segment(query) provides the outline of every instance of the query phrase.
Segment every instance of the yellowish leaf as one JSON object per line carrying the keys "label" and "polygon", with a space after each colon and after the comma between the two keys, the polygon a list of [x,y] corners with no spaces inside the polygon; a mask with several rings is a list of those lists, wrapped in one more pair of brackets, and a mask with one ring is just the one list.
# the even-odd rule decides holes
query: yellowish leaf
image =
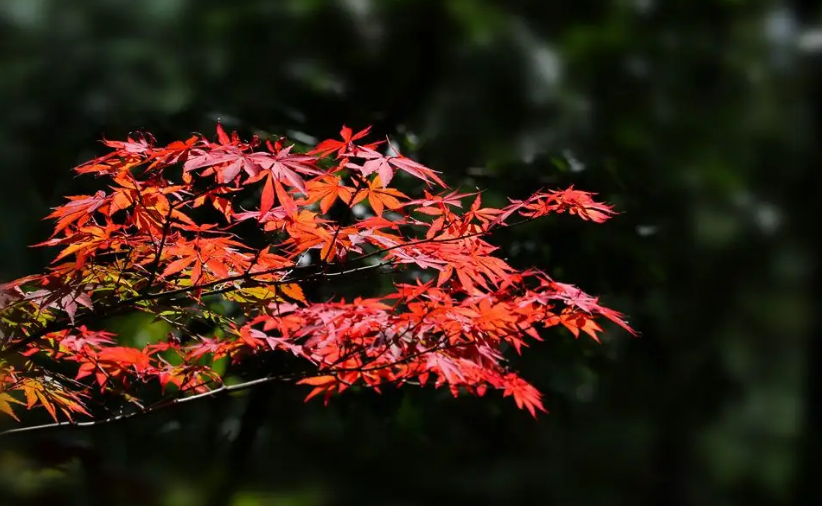
{"label": "yellowish leaf", "polygon": [[20,421],[18,417],[15,414],[11,405],[11,403],[19,404],[24,406],[24,403],[16,399],[10,395],[6,393],[0,393],[0,411],[7,414],[16,420]]}

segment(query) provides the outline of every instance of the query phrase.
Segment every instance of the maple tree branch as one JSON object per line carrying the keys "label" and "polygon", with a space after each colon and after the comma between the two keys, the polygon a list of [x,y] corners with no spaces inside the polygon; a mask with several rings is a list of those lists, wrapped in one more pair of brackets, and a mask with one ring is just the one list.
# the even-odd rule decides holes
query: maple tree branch
{"label": "maple tree branch", "polygon": [[[317,374],[300,373],[264,377],[232,385],[224,385],[209,391],[184,397],[178,396],[186,390],[179,391],[177,396],[166,400],[161,400],[148,407],[139,409],[130,413],[84,422],[64,421],[7,430],[0,433],[0,438],[8,435],[54,429],[63,427],[86,428],[118,422],[141,416],[148,415],[164,409],[203,399],[214,397],[244,390],[275,381],[284,381],[311,377]],[[413,360],[419,357],[436,352],[460,348],[475,344],[470,342],[447,344],[449,336],[444,333],[433,346],[408,355],[392,362],[370,366],[366,362],[362,367],[354,368],[340,368],[335,366],[353,355],[342,356],[327,369],[320,368],[317,372],[321,375],[333,375],[345,372],[358,372],[362,373],[371,372],[396,366]],[[416,328],[422,323],[423,317],[420,322],[404,330],[400,336]],[[371,357],[371,363],[379,359],[382,355]],[[369,387],[379,386],[380,384],[370,384]]]}
{"label": "maple tree branch", "polygon": [[[146,416],[165,409],[195,401],[214,397],[244,390],[276,381],[285,381],[310,377],[315,374],[302,373],[273,376],[269,376],[231,385],[223,385],[210,391],[183,397],[177,396],[170,399],[159,401],[153,405],[127,413],[105,418],[84,422],[66,421],[49,423],[7,430],[0,432],[0,438],[14,434],[34,432],[60,428],[89,428],[123,421],[140,416]],[[458,343],[442,347],[442,338],[433,346],[409,355],[393,362],[369,367],[367,366],[354,369],[333,367],[329,369],[321,369],[317,371],[322,375],[331,375],[343,372],[370,372],[395,366],[413,360],[417,357],[437,351],[467,346],[472,343]],[[342,357],[334,363],[343,361]]]}
{"label": "maple tree branch", "polygon": [[[314,276],[338,276],[375,267],[369,266],[349,270],[327,273],[317,271],[318,266],[314,265],[302,266],[294,266],[275,268],[253,273],[245,273],[201,284],[168,291],[141,295],[126,299],[110,306],[101,306],[99,311],[93,311],[76,317],[72,326],[82,323],[96,314],[105,314],[114,312],[140,302],[179,295],[229,282],[247,280],[256,282],[255,277],[279,272],[292,271],[314,271]],[[456,237],[422,239],[384,248],[355,257],[351,262],[361,261],[399,248],[429,243],[447,243],[493,233],[491,228]],[[0,357],[18,351],[33,341],[50,333],[66,329],[66,321],[62,321],[58,324],[49,325],[0,351]],[[275,285],[310,280],[312,276],[286,281],[271,281],[266,284]],[[533,217],[506,226],[512,227],[533,221]],[[215,290],[215,294],[226,293]]]}
{"label": "maple tree branch", "polygon": [[[153,294],[145,294],[123,300],[116,304],[108,306],[100,306],[99,313],[111,313],[130,306],[138,302],[160,299],[188,293],[192,291],[241,280],[260,281],[253,279],[258,276],[288,271],[314,270],[314,276],[309,276],[299,279],[260,282],[268,285],[278,285],[310,280],[314,277],[335,277],[381,267],[391,263],[386,262],[334,272],[316,272],[316,266],[294,266],[270,269],[253,273],[248,272],[202,284]],[[450,242],[487,234],[491,233],[490,229],[453,238],[431,239],[423,239],[385,248],[356,257],[352,261],[360,261],[398,248],[421,244],[437,242]],[[0,357],[18,351],[33,341],[50,333],[68,328],[63,320],[59,324],[49,325],[42,329],[0,351]],[[93,311],[76,317],[72,327],[84,322],[99,312]],[[241,289],[233,286],[208,292],[203,295],[215,295]],[[510,226],[518,225],[533,220],[524,220]]]}
{"label": "maple tree branch", "polygon": [[231,385],[225,385],[209,391],[185,397],[176,397],[160,404],[132,412],[111,417],[83,422],[64,421],[7,430],[0,433],[0,437],[15,434],[38,431],[63,427],[86,428],[122,421],[142,415],[148,415],[164,409],[207,398],[244,390],[259,385],[282,379],[284,378],[275,376],[259,378],[242,383]]}

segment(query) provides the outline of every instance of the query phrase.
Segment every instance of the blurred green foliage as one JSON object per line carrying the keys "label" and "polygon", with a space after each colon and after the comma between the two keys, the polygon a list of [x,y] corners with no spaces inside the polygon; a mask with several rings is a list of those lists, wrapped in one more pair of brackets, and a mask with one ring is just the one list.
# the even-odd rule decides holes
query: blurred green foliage
{"label": "blurred green foliage", "polygon": [[[86,430],[65,430],[0,440],[0,504],[235,505],[429,504],[444,500],[459,504],[694,505],[779,504],[792,498],[801,450],[816,440],[799,422],[812,406],[804,386],[811,362],[811,276],[817,270],[814,252],[818,153],[814,115],[819,105],[818,8],[776,0],[582,0],[574,2],[463,0],[249,0],[242,2],[207,0],[4,0],[0,5],[0,228],[0,277],[7,279],[42,269],[50,252],[26,248],[49,234],[40,218],[64,196],[97,189],[94,178],[73,179],[67,169],[100,151],[94,140],[145,128],[166,142],[193,131],[212,132],[216,118],[243,133],[286,134],[303,143],[336,135],[342,122],[356,128],[370,125],[463,189],[484,188],[489,206],[545,186],[573,185],[597,192],[625,213],[603,227],[561,217],[500,233],[496,240],[517,266],[537,265],[624,310],[644,336],[635,340],[615,331],[600,347],[558,331],[516,363],[546,394],[551,414],[535,422],[498,398],[452,400],[449,393],[432,390],[350,394],[324,406],[301,401],[305,392],[289,385],[166,411],[143,419]],[[135,321],[117,321],[117,330],[138,341],[163,330]]]}

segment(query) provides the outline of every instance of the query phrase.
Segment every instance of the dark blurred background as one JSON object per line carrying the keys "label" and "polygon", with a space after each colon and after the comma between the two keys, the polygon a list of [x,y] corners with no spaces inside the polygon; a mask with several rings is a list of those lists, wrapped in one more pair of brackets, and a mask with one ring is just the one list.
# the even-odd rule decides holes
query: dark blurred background
{"label": "dark blurred background", "polygon": [[[197,131],[212,134],[216,119],[244,134],[287,135],[303,142],[335,136],[343,122],[355,128],[374,125],[375,137],[388,135],[414,157],[441,171],[453,186],[488,188],[484,202],[497,205],[547,185],[594,190],[625,214],[602,226],[566,217],[508,231],[495,240],[516,267],[539,266],[561,280],[577,284],[627,315],[643,335],[636,339],[610,328],[602,346],[555,330],[545,343],[528,350],[518,367],[544,392],[550,413],[535,421],[498,396],[452,399],[448,393],[429,389],[343,396],[324,408],[321,402],[301,403],[306,390],[284,385],[97,428],[15,436],[0,447],[0,504],[221,506],[420,505],[430,504],[697,505],[822,504],[814,472],[820,449],[816,432],[819,346],[812,277],[817,276],[820,191],[818,135],[822,53],[822,9],[813,2],[766,0],[576,0],[572,2],[463,0],[1,0],[0,13],[0,280],[42,270],[53,252],[26,247],[47,237],[50,225],[40,219],[66,195],[97,189],[94,178],[74,179],[68,169],[102,151],[98,139],[146,128],[166,143]],[[116,329],[131,339],[149,339],[153,328],[133,317]]]}

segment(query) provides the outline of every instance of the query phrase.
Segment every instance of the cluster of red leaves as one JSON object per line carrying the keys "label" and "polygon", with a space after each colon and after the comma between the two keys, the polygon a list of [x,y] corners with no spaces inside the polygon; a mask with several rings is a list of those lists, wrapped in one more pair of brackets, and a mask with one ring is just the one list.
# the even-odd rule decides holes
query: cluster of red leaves
{"label": "cluster of red leaves", "polygon": [[[108,190],[74,197],[47,216],[56,222],[52,238],[38,245],[60,247],[54,262],[44,274],[26,277],[0,286],[0,410],[16,418],[11,403],[43,407],[54,417],[89,413],[88,399],[97,393],[134,392],[139,385],[154,383],[178,396],[211,391],[223,383],[213,364],[224,357],[234,364],[254,354],[287,352],[305,363],[305,374],[289,378],[313,387],[308,397],[322,394],[327,398],[350,387],[432,383],[482,396],[490,386],[532,413],[544,409],[538,391],[508,368],[502,352],[509,346],[520,352],[530,339],[540,340],[538,329],[562,324],[577,337],[581,331],[596,339],[601,316],[631,331],[618,312],[599,306],[596,299],[537,270],[519,271],[494,254],[497,249],[485,240],[493,229],[563,211],[600,224],[614,212],[579,189],[540,192],[500,209],[484,208],[479,194],[462,194],[448,189],[436,172],[396,152],[380,153],[380,143],[361,144],[369,129],[356,133],[344,127],[339,140],[326,140],[304,154],[284,142],[244,141],[218,126],[216,143],[199,135],[161,147],[147,134],[123,142],[103,141],[113,151],[74,169],[108,180]],[[368,270],[414,272],[416,282],[393,281],[393,290],[383,296],[323,302],[307,300],[299,284],[320,278],[330,282]],[[107,331],[88,329],[102,316],[125,310],[148,312],[175,330],[141,348],[126,346]],[[426,185],[422,198],[412,198],[389,186],[401,172]],[[250,224],[269,236],[268,245],[255,249],[233,231]],[[189,334],[191,320],[208,319],[216,329],[211,337]],[[215,297],[237,309],[231,318],[216,311],[205,301]],[[51,372],[43,363],[74,364],[74,378]],[[252,210],[238,210],[241,194],[255,195]],[[329,214],[336,203],[351,211],[343,218]],[[218,220],[197,220],[209,207]]]}

